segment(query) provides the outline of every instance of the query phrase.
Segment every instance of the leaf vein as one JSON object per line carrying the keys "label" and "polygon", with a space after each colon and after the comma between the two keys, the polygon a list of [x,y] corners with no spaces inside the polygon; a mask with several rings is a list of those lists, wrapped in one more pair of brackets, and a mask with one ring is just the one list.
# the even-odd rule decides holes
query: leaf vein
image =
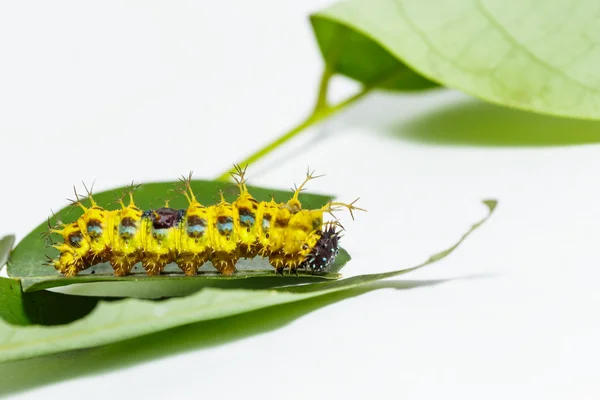
{"label": "leaf vein", "polygon": [[482,15],[490,24],[494,28],[516,49],[522,52],[535,62],[553,72],[563,77],[573,83],[585,89],[587,89],[595,93],[600,93],[598,89],[585,84],[552,65],[539,57],[520,42],[497,20],[494,17],[484,5],[482,0],[476,0],[475,5]]}

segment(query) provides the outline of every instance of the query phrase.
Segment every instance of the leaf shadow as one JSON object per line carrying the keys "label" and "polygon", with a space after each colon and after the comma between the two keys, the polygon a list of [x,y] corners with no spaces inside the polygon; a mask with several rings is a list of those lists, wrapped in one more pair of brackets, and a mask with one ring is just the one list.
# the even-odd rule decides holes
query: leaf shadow
{"label": "leaf shadow", "polygon": [[430,111],[400,123],[392,123],[389,127],[391,136],[404,140],[426,144],[458,146],[505,147],[544,147],[578,145],[600,143],[600,121],[582,120],[565,118],[539,114],[508,108],[472,99],[455,102],[442,107],[434,107]]}
{"label": "leaf shadow", "polygon": [[471,279],[483,277],[483,274],[452,279],[436,280],[412,280],[375,282],[364,286],[287,304],[274,306],[234,316],[191,324],[99,347],[72,351],[46,356],[0,364],[0,396],[17,393],[38,387],[79,377],[130,366],[183,352],[221,345],[280,328],[307,314],[329,305],[379,289],[389,289],[404,290],[435,285],[458,279]]}

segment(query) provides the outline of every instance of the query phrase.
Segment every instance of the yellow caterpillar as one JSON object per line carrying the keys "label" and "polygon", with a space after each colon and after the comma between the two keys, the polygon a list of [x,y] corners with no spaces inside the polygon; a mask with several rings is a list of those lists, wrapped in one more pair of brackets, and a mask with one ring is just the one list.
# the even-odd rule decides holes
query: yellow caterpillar
{"label": "yellow caterpillar", "polygon": [[245,178],[245,169],[236,166],[237,173],[233,174],[240,192],[239,197],[232,203],[226,202],[221,193],[221,200],[217,205],[205,206],[198,202],[190,186],[191,176],[181,180],[184,184],[181,192],[189,202],[187,209],[175,209],[166,207],[144,211],[135,206],[132,188],[129,192],[129,205],[120,200],[121,209],[111,211],[100,208],[89,192],[90,207],[86,207],[76,194],[74,205],[83,208],[83,215],[74,222],[49,229],[47,234],[56,233],[62,235],[63,243],[51,243],[60,253],[57,259],[50,259],[48,263],[65,276],[72,276],[89,267],[102,262],[110,262],[116,276],[128,275],[136,263],[140,262],[148,275],[159,275],[167,264],[175,262],[186,275],[196,275],[199,267],[209,260],[221,274],[230,275],[235,272],[235,265],[239,258],[268,257],[270,264],[282,275],[284,268],[295,273],[297,269],[309,269],[316,273],[322,273],[332,264],[338,253],[339,233],[336,229],[337,222],[323,223],[323,213],[331,213],[341,208],[347,208],[353,217],[353,210],[361,210],[352,203],[330,202],[321,208],[313,210],[303,210],[298,197],[307,182],[317,177],[308,172],[305,180],[294,192],[292,198],[285,203],[261,202],[254,199],[248,191]]}

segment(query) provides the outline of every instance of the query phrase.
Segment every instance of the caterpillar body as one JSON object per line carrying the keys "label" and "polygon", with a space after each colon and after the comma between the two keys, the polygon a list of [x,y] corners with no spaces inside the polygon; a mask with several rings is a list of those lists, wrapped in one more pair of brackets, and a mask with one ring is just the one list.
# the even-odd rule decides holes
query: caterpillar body
{"label": "caterpillar body", "polygon": [[110,262],[116,276],[124,276],[130,273],[135,264],[141,263],[147,275],[159,275],[168,263],[175,263],[187,275],[196,275],[200,267],[209,260],[221,274],[230,275],[235,272],[235,264],[241,258],[266,257],[277,272],[283,274],[284,268],[294,274],[299,269],[320,273],[325,272],[338,255],[340,233],[337,229],[338,222],[323,222],[323,215],[347,207],[353,218],[353,210],[363,210],[354,205],[357,200],[349,204],[331,201],[319,209],[303,209],[297,197],[307,182],[317,177],[310,173],[286,203],[258,201],[251,196],[246,185],[245,171],[236,166],[235,180],[239,189],[239,197],[231,203],[226,202],[222,194],[219,204],[204,206],[198,202],[190,186],[191,176],[182,180],[183,185],[180,191],[188,201],[187,209],[173,209],[168,206],[144,211],[135,205],[132,188],[129,192],[129,204],[119,198],[120,210],[107,210],[100,207],[88,191],[89,208],[77,194],[73,204],[83,209],[83,215],[73,222],[49,228],[47,234],[61,234],[62,243],[50,243],[60,252],[56,259],[49,258],[48,263],[65,276],[73,276],[97,263]]}

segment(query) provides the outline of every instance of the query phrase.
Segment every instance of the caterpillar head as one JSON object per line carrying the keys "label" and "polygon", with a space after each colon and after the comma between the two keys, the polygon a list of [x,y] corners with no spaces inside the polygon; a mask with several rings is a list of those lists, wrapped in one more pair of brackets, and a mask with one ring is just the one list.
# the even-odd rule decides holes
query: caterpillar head
{"label": "caterpillar head", "polygon": [[336,258],[339,252],[339,240],[340,238],[339,233],[333,225],[328,225],[322,232],[320,238],[305,259],[304,262],[305,267],[310,268],[312,272],[321,273],[326,272],[330,265],[332,265]]}

